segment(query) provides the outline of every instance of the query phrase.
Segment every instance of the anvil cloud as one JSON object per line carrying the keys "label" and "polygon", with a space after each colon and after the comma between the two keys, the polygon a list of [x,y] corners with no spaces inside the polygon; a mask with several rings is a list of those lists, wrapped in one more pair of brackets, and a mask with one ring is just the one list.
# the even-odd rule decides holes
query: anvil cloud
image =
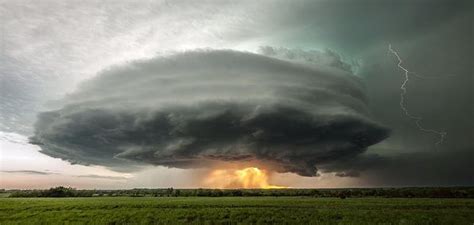
{"label": "anvil cloud", "polygon": [[254,162],[264,164],[278,172],[293,172],[303,176],[316,176],[319,164],[331,163],[357,155],[365,151],[367,147],[388,137],[388,129],[371,119],[363,87],[360,81],[348,71],[329,66],[309,66],[255,54],[226,50],[198,50],[128,63],[105,70],[92,79],[85,82],[75,91],[62,100],[60,109],[41,113],[35,126],[35,134],[30,140],[40,146],[43,153],[75,163],[103,165],[122,169],[141,164],[148,164],[182,168],[208,167],[217,162]]}

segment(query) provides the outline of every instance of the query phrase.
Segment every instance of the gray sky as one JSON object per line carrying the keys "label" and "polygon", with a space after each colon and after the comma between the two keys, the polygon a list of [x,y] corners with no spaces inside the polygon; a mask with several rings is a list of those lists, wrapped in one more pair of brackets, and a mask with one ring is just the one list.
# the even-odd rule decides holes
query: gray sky
{"label": "gray sky", "polygon": [[[0,171],[0,187],[11,188],[47,187],[62,184],[88,188],[122,188],[140,186],[160,186],[197,187],[210,170],[229,162],[263,166],[274,172],[273,182],[282,185],[300,187],[394,186],[415,185],[473,185],[474,176],[474,116],[472,23],[473,5],[470,1],[372,1],[192,1],[84,1],[18,1],[0,0]],[[394,54],[389,51],[389,44],[399,54],[403,67],[410,71],[404,105],[411,114],[419,118],[422,127],[447,134],[438,146],[439,135],[418,129],[414,121],[406,116],[400,106],[401,87],[405,78]],[[39,145],[28,144],[28,139],[33,136]]]}

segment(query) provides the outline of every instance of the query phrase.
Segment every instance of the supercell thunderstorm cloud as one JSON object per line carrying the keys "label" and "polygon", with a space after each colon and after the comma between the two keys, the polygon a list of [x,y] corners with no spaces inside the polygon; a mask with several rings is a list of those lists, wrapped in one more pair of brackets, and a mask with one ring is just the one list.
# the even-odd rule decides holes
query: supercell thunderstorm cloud
{"label": "supercell thunderstorm cloud", "polygon": [[[181,168],[209,167],[215,163],[230,162],[253,162],[279,172],[290,172],[305,176],[317,176],[318,166],[363,154],[367,147],[388,137],[388,129],[373,120],[368,109],[363,84],[335,56],[329,62],[307,64],[250,53],[227,50],[199,50],[131,62],[105,70],[95,77],[82,83],[77,89],[62,100],[59,109],[40,113],[31,142],[39,145],[45,154],[79,164],[103,165],[112,168],[122,168],[135,165],[147,164]],[[270,47],[264,47],[264,55],[278,54]]]}
{"label": "supercell thunderstorm cloud", "polygon": [[411,186],[474,186],[474,81],[472,60],[474,51],[472,28],[474,5],[472,0],[375,0],[299,0],[293,1],[269,0],[121,1],[0,0],[0,189],[45,188],[68,185],[80,188],[134,188],[138,187],[215,188],[268,188],[275,187],[320,188]]}

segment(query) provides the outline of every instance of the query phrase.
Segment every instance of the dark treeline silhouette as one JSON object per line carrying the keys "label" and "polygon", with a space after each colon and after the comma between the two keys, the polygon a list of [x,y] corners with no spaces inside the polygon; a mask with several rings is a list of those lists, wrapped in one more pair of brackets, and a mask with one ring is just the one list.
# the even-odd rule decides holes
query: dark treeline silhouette
{"label": "dark treeline silhouette", "polygon": [[296,196],[319,197],[355,198],[360,197],[376,197],[399,198],[474,198],[474,187],[418,187],[396,188],[357,188],[335,189],[175,189],[171,188],[161,189],[139,189],[117,190],[78,190],[73,188],[60,186],[46,190],[2,190],[10,195],[8,197],[102,197],[100,196],[109,197],[123,196],[134,197],[190,197],[194,196],[205,197],[258,196]]}

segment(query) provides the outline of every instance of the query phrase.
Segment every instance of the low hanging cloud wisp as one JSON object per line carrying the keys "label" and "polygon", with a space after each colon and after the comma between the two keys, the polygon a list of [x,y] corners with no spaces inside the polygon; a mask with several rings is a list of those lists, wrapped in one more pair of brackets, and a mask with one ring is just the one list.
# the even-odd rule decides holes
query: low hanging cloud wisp
{"label": "low hanging cloud wisp", "polygon": [[224,50],[184,52],[176,55],[134,62],[109,69],[81,85],[78,90],[62,100],[62,108],[39,114],[31,142],[40,145],[42,153],[75,163],[104,165],[116,169],[126,169],[136,165],[145,164],[182,168],[209,167],[221,162],[255,162],[279,172],[293,172],[303,176],[316,176],[318,164],[331,163],[361,154],[369,146],[382,140],[388,136],[388,130],[370,118],[362,85],[357,78],[347,71],[329,67],[316,68],[255,54]]}

